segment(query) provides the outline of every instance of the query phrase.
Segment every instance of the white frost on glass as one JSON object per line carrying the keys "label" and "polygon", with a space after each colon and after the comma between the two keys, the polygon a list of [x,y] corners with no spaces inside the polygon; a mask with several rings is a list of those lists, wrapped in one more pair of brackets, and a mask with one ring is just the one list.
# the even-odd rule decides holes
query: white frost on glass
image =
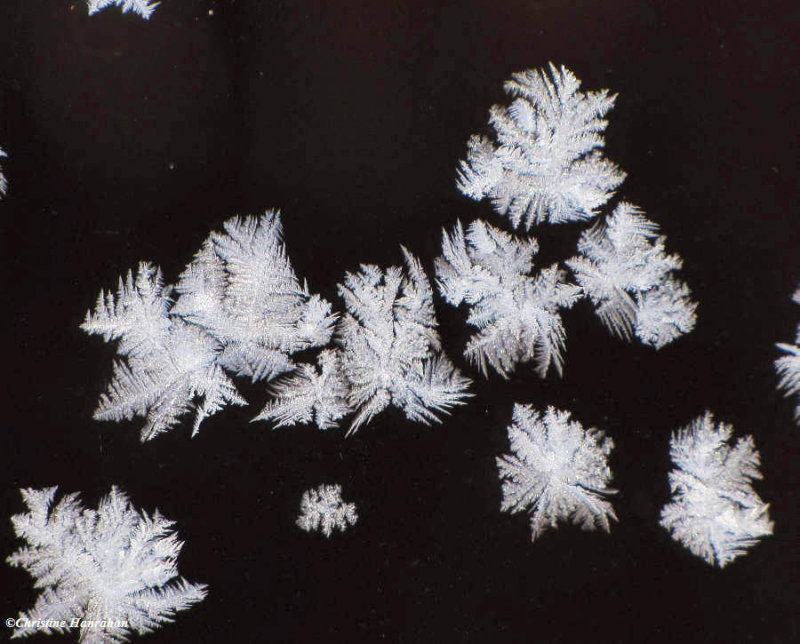
{"label": "white frost on glass", "polygon": [[116,295],[101,290],[94,312],[88,311],[81,327],[86,333],[102,335],[107,342],[118,340],[117,351],[125,359],[115,361],[112,380],[106,393],[102,394],[94,416],[96,420],[127,421],[136,416],[145,416],[145,424],[141,431],[141,441],[146,441],[172,428],[183,414],[193,410],[195,415],[192,436],[196,435],[204,418],[214,414],[228,404],[246,405],[231,380],[216,361],[222,347],[213,338],[202,330],[170,314],[170,287],[163,285],[160,269],[146,263],[141,263],[135,276],[130,271],[125,280],[120,279]]}
{"label": "white frost on glass", "polygon": [[668,474],[673,501],[662,508],[660,524],[671,533],[672,537],[708,563],[723,567],[737,557],[742,555],[762,537],[772,534],[773,525],[769,518],[768,507],[753,490],[751,480],[762,478],[759,470],[760,460],[751,436],[738,439],[733,447],[728,444],[733,432],[732,426],[720,423],[715,426],[712,414],[708,412],[674,434],[670,442],[670,455],[675,468]]}
{"label": "white frost on glass", "polygon": [[272,378],[295,367],[288,356],[304,349],[322,346],[330,341],[335,321],[330,304],[316,295],[309,293],[308,286],[299,280],[288,257],[282,238],[282,227],[278,211],[269,211],[262,217],[231,218],[224,223],[225,233],[212,233],[180,278],[175,290],[181,295],[170,312],[209,332],[223,347],[217,363],[233,373],[250,377],[253,381]]}
{"label": "white frost on glass", "polygon": [[270,389],[274,397],[253,421],[264,420],[275,421],[275,427],[314,423],[319,429],[326,429],[338,426],[338,421],[351,411],[347,398],[350,392],[348,384],[342,373],[340,363],[340,352],[328,349],[321,352],[317,359],[318,368],[306,363],[299,364],[294,373],[275,382]]}
{"label": "white frost on glass", "polygon": [[458,187],[468,197],[478,200],[489,196],[497,213],[508,216],[514,228],[522,224],[527,229],[541,222],[559,223],[593,218],[625,178],[625,173],[601,154],[607,121],[602,118],[612,107],[615,99],[606,90],[586,93],[579,91],[580,81],[565,67],[557,68],[551,64],[548,71],[536,69],[514,74],[504,85],[505,91],[514,99],[509,107],[494,105],[490,111],[490,124],[496,132],[497,144],[487,138],[473,135],[469,140],[466,160],[460,163]]}
{"label": "white frost on glass", "polygon": [[[49,620],[69,622],[74,618],[96,623],[95,627],[81,628],[81,642],[126,642],[133,632],[143,636],[172,621],[176,612],[188,609],[206,597],[207,587],[201,584],[191,584],[177,575],[177,560],[183,544],[172,529],[174,523],[156,512],[151,516],[134,508],[125,494],[115,487],[100,502],[97,510],[84,508],[77,493],[66,495],[53,507],[56,487],[40,489],[22,489],[22,495],[29,512],[11,517],[15,533],[28,543],[6,559],[10,565],[27,570],[35,580],[35,587],[42,591],[31,610],[20,615],[25,620],[45,622]],[[33,626],[15,629],[12,638],[69,630],[58,627],[49,628]],[[127,620],[127,626],[115,626]]]}
{"label": "white frost on glass", "polygon": [[[787,396],[800,394],[800,325],[798,325],[795,340],[795,344],[783,343],[778,343],[777,346],[785,355],[779,358],[775,362],[775,366],[780,379],[778,387],[783,390]],[[800,397],[798,397],[795,409],[795,419],[800,423]],[[800,304],[800,288],[798,288],[792,298],[795,303]]]}
{"label": "white frost on glass", "polygon": [[88,10],[89,16],[105,8],[111,6],[120,6],[123,13],[130,11],[137,14],[143,18],[148,19],[160,2],[152,2],[152,0],[87,0]]}
{"label": "white frost on glass", "polygon": [[296,522],[301,529],[308,532],[313,531],[320,531],[329,538],[336,527],[343,532],[350,526],[355,525],[358,519],[355,503],[343,503],[340,485],[321,485],[316,489],[310,489],[304,492],[301,500],[300,513]]}
{"label": "white frost on glass", "polygon": [[[8,183],[1,166],[0,167],[0,199],[7,193],[8,187]],[[7,155],[1,147],[0,150],[0,158],[7,157]]]}
{"label": "white frost on glass", "polygon": [[501,510],[513,513],[528,511],[531,515],[532,541],[549,528],[555,528],[559,522],[570,521],[588,530],[602,529],[609,532],[611,519],[617,520],[612,506],[606,497],[616,492],[608,487],[612,474],[607,461],[614,444],[602,431],[592,428],[584,430],[581,424],[571,419],[569,412],[549,407],[543,415],[528,405],[515,404],[513,421],[508,430],[512,453],[497,458],[503,494]]}
{"label": "white frost on glass", "polygon": [[579,255],[566,261],[567,266],[573,271],[576,280],[595,306],[596,313],[606,327],[617,336],[630,340],[634,333],[644,343],[659,349],[692,330],[695,324],[696,303],[691,300],[688,287],[673,277],[673,273],[682,267],[680,256],[666,254],[664,249],[666,237],[658,235],[658,226],[643,215],[640,210],[631,204],[622,201],[602,225],[596,225],[582,234],[578,244]]}
{"label": "white frost on glass", "polygon": [[439,421],[435,413],[448,411],[452,406],[462,404],[470,381],[461,374],[441,351],[429,282],[418,260],[404,249],[406,271],[397,265],[384,269],[374,265],[362,265],[359,273],[346,273],[343,285],[339,284],[339,294],[344,300],[347,312],[340,321],[337,330],[341,369],[349,387],[348,402],[356,414],[348,433],[352,433],[390,405],[400,408],[410,420],[427,424]]}
{"label": "white frost on glass", "polygon": [[486,375],[488,363],[504,378],[520,363],[534,361],[538,375],[544,376],[551,365],[560,376],[562,372],[566,336],[560,311],[572,307],[582,294],[581,288],[565,282],[563,271],[555,264],[533,275],[533,256],[539,251],[535,238],[516,238],[478,219],[469,226],[466,236],[459,221],[451,234],[443,231],[442,254],[435,263],[439,289],[446,301],[455,307],[465,302],[469,307],[468,323],[480,330],[470,338],[464,353]]}

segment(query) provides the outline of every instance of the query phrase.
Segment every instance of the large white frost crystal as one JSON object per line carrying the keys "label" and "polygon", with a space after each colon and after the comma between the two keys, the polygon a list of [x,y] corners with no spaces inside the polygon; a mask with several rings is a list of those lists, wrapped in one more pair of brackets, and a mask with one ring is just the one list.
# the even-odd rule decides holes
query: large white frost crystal
{"label": "large white frost crystal", "polygon": [[543,70],[530,70],[515,74],[505,84],[505,91],[515,99],[509,107],[494,105],[490,111],[490,123],[496,132],[497,144],[485,137],[473,136],[469,139],[467,158],[460,165],[458,188],[466,195],[477,200],[489,196],[497,212],[508,216],[514,228],[523,223],[526,229],[543,221],[558,223],[592,218],[625,178],[624,172],[602,156],[606,123],[602,117],[612,108],[615,98],[606,91],[584,93],[579,91],[580,82],[566,67],[557,68],[550,64],[550,76]]}
{"label": "large white frost crystal", "polygon": [[[777,346],[785,355],[779,358],[775,362],[775,367],[780,378],[779,383],[779,388],[784,390],[786,396],[800,394],[800,325],[798,325],[795,340],[795,344],[783,343],[778,343]],[[798,397],[795,412],[795,419],[800,423],[800,397]],[[798,288],[793,296],[793,301],[800,305],[800,288]]]}
{"label": "large white frost crystal", "polygon": [[88,10],[89,16],[109,6],[120,6],[123,13],[130,11],[137,14],[143,18],[148,19],[160,2],[152,2],[152,0],[87,0]]}
{"label": "large white frost crystal", "polygon": [[670,532],[673,538],[708,563],[723,567],[735,558],[742,555],[762,537],[772,534],[773,525],[769,518],[768,507],[753,490],[751,480],[762,478],[759,469],[760,460],[751,436],[738,439],[733,447],[728,444],[733,434],[732,426],[721,423],[715,425],[712,414],[708,412],[674,434],[670,442],[670,456],[676,468],[669,473],[669,483],[673,495],[672,502],[664,506],[661,513],[661,525]]}
{"label": "large white frost crystal", "polygon": [[605,497],[616,492],[607,486],[613,476],[607,462],[614,443],[602,431],[592,428],[584,430],[580,423],[571,419],[569,412],[549,407],[543,415],[528,405],[515,404],[513,421],[508,430],[512,453],[497,458],[503,494],[501,510],[513,513],[530,511],[532,540],[536,539],[548,528],[555,528],[559,522],[568,520],[590,530],[600,528],[610,531],[610,519],[617,520],[612,505]]}
{"label": "large white frost crystal", "polygon": [[[8,558],[8,564],[27,570],[36,580],[35,585],[41,592],[33,608],[19,617],[34,624],[16,629],[11,637],[25,637],[33,634],[69,631],[72,620],[78,618],[85,623],[81,630],[81,642],[127,642],[131,633],[146,634],[173,620],[175,613],[189,608],[206,597],[206,585],[189,583],[178,575],[177,559],[183,544],[172,529],[174,524],[156,512],[151,516],[134,508],[125,494],[115,487],[101,501],[97,510],[83,508],[77,493],[66,495],[53,507],[56,488],[24,489],[22,495],[29,511],[12,517],[15,534],[28,542]],[[66,628],[41,626],[48,623],[66,621]]]}
{"label": "large white frost crystal", "polygon": [[570,308],[582,295],[581,289],[565,281],[565,273],[555,264],[532,275],[532,259],[538,250],[538,244],[534,238],[516,238],[478,219],[469,226],[466,236],[459,221],[451,234],[443,232],[442,253],[435,264],[440,292],[448,303],[457,306],[463,302],[470,306],[468,323],[479,330],[470,339],[464,354],[486,374],[488,362],[503,378],[519,363],[534,361],[538,375],[544,376],[551,365],[561,375],[566,336],[560,310]]}

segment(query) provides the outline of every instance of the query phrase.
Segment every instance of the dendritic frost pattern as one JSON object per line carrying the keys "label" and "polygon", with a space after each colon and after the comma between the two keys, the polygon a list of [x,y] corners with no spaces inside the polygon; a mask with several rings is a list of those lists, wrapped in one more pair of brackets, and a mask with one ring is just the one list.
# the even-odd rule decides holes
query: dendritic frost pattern
{"label": "dendritic frost pattern", "polygon": [[773,525],[769,518],[768,507],[752,489],[751,480],[762,478],[759,469],[760,460],[751,436],[738,439],[733,447],[728,444],[732,436],[733,427],[722,423],[715,425],[711,412],[704,414],[673,435],[670,444],[670,454],[675,468],[668,475],[673,498],[661,511],[661,525],[670,532],[673,538],[708,563],[723,567],[737,557],[742,555],[762,537],[772,534]]}
{"label": "dendritic frost pattern", "polygon": [[600,529],[610,531],[610,519],[617,520],[611,504],[605,497],[616,492],[607,487],[612,475],[607,461],[614,444],[602,431],[592,428],[584,430],[581,424],[571,419],[570,413],[549,407],[543,415],[527,405],[515,404],[513,421],[508,430],[512,453],[496,458],[503,491],[501,510],[514,513],[526,510],[531,513],[532,540],[536,539],[548,528],[555,528],[560,521],[570,520],[588,530]]}
{"label": "dendritic frost pattern", "polygon": [[514,99],[509,107],[494,105],[490,111],[490,123],[496,132],[497,144],[484,137],[472,136],[468,143],[467,159],[460,164],[458,187],[465,195],[477,200],[490,196],[496,212],[508,216],[514,228],[523,223],[526,229],[541,222],[559,223],[592,218],[624,179],[625,173],[603,156],[604,134],[607,123],[602,117],[612,108],[615,98],[606,91],[584,93],[579,91],[580,81],[565,67],[557,68],[551,64],[549,77],[545,70],[530,70],[515,74],[505,84],[505,90]]}
{"label": "dendritic frost pattern", "polygon": [[[0,198],[4,197],[8,190],[8,183],[1,166],[0,167]],[[1,147],[0,150],[0,158],[7,157],[7,155]]]}
{"label": "dendritic frost pattern", "polygon": [[171,303],[169,295],[170,287],[163,285],[160,270],[147,263],[141,263],[135,277],[130,271],[125,280],[120,279],[116,295],[101,291],[94,312],[88,312],[81,328],[89,334],[101,334],[107,342],[118,340],[117,353],[126,359],[115,362],[113,376],[107,392],[102,395],[94,416],[98,420],[127,421],[136,416],[145,416],[145,424],[141,431],[141,441],[146,441],[173,427],[182,415],[194,409],[195,417],[192,436],[196,434],[203,419],[214,414],[228,404],[246,405],[231,380],[217,362],[221,347],[212,337],[199,328],[169,314]]}
{"label": "dendritic frost pattern", "polygon": [[336,527],[343,532],[350,526],[355,525],[358,519],[355,503],[343,503],[340,485],[322,485],[315,489],[311,489],[304,492],[301,501],[300,513],[296,523],[304,532],[320,531],[329,538]]}
{"label": "dendritic frost pattern", "polygon": [[175,289],[180,295],[171,312],[204,329],[223,346],[218,361],[222,367],[239,375],[251,377],[253,381],[272,378],[295,367],[288,356],[302,350],[327,344],[331,337],[335,321],[330,304],[318,296],[309,293],[307,285],[300,283],[288,257],[282,238],[282,227],[278,211],[269,211],[262,217],[232,218],[224,223],[225,233],[212,233],[181,277]]}
{"label": "dendritic frost pattern", "polygon": [[448,303],[457,306],[464,302],[470,306],[468,323],[480,329],[469,341],[464,354],[486,374],[488,364],[505,378],[518,363],[534,361],[538,375],[544,376],[551,364],[558,374],[562,374],[565,333],[560,311],[572,307],[582,294],[580,288],[565,282],[563,271],[555,264],[532,276],[532,259],[538,250],[537,240],[516,238],[478,219],[469,226],[466,236],[459,221],[451,234],[443,233],[442,254],[435,263],[440,292]]}
{"label": "dendritic frost pattern", "polygon": [[273,398],[253,421],[263,420],[274,421],[276,427],[314,423],[320,429],[326,429],[338,426],[338,421],[351,411],[347,400],[350,390],[340,366],[340,352],[335,350],[323,350],[318,357],[318,368],[306,363],[298,365],[296,371],[289,376],[275,382],[271,389]]}
{"label": "dendritic frost pattern", "polygon": [[120,6],[123,13],[131,11],[139,15],[144,19],[148,19],[160,2],[152,2],[152,0],[87,0],[89,16],[109,6]]}
{"label": "dendritic frost pattern", "polygon": [[[800,325],[798,325],[795,342],[795,344],[781,343],[777,344],[778,348],[785,354],[775,361],[775,366],[780,379],[778,387],[783,390],[787,396],[800,394]],[[795,419],[800,423],[800,397],[798,397],[797,404],[795,410]],[[800,288],[798,288],[793,296],[793,301],[800,305]]]}
{"label": "dendritic frost pattern", "polygon": [[337,331],[341,354],[341,368],[349,388],[348,403],[356,413],[348,433],[354,432],[391,404],[401,409],[410,420],[428,424],[439,420],[435,413],[448,411],[452,406],[462,404],[469,383],[442,353],[437,331],[430,284],[418,260],[404,249],[406,271],[397,265],[384,270],[374,265],[362,265],[359,272],[346,274],[343,284],[339,284],[339,293],[344,300],[347,312],[341,319]]}
{"label": "dendritic frost pattern", "polygon": [[644,343],[659,349],[694,328],[696,303],[691,301],[688,287],[673,277],[673,273],[681,268],[683,261],[676,255],[667,255],[664,250],[666,237],[658,235],[658,226],[646,218],[634,205],[622,202],[603,225],[597,225],[582,234],[578,246],[579,255],[565,262],[573,272],[577,281],[595,306],[597,314],[605,326],[616,335],[630,340],[634,333]]}
{"label": "dendritic frost pattern", "polygon": [[[36,580],[35,586],[42,590],[33,608],[20,616],[29,621],[71,621],[76,616],[88,622],[112,624],[81,629],[81,642],[126,642],[132,633],[146,634],[171,621],[176,612],[188,609],[206,597],[206,585],[189,583],[178,576],[177,559],[183,544],[172,529],[174,524],[156,512],[152,517],[135,509],[125,494],[115,487],[101,501],[97,510],[83,508],[77,493],[66,495],[53,507],[56,487],[38,490],[25,488],[21,493],[29,511],[12,517],[15,533],[27,543],[8,558],[8,564],[27,570]],[[39,633],[64,632],[61,628],[40,628],[32,626],[15,629],[13,637],[23,637]],[[119,622],[127,622],[127,627],[115,627]]]}

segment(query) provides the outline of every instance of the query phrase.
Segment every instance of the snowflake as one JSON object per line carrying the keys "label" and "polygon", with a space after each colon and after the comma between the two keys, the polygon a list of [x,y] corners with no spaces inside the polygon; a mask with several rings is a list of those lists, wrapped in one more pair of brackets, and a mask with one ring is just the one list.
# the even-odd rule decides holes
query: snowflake
{"label": "snowflake", "polygon": [[303,493],[299,515],[296,523],[303,531],[321,531],[326,537],[330,537],[335,527],[343,532],[358,521],[355,503],[344,503],[341,497],[341,485],[322,485],[315,489],[309,489]]}
{"label": "snowflake", "polygon": [[131,11],[139,15],[144,19],[148,19],[160,2],[152,2],[152,0],[87,0],[89,16],[105,8],[111,6],[120,6],[123,13]]}
{"label": "snowflake", "polygon": [[658,235],[658,226],[644,217],[640,210],[631,204],[622,201],[603,225],[597,225],[582,234],[578,246],[579,255],[566,261],[567,266],[573,271],[576,280],[595,306],[597,315],[606,327],[616,335],[629,340],[634,333],[642,342],[658,349],[694,328],[696,303],[691,301],[688,287],[671,276],[682,267],[681,259],[676,255],[667,255],[664,250],[666,237]]}
{"label": "snowflake", "polygon": [[581,82],[565,67],[558,69],[550,64],[550,79],[544,70],[530,70],[515,74],[505,84],[505,91],[515,99],[509,107],[494,105],[490,111],[490,123],[496,132],[497,146],[485,137],[472,136],[468,143],[467,159],[460,164],[458,187],[465,195],[477,200],[490,196],[496,212],[508,216],[514,228],[524,222],[525,228],[544,221],[555,223],[592,218],[624,179],[625,173],[601,155],[607,122],[601,118],[612,108],[615,98],[606,91],[585,93],[578,91]]}
{"label": "snowflake", "polygon": [[[146,421],[141,433],[141,441],[147,441],[173,427],[184,413],[196,408],[192,436],[196,435],[204,418],[214,414],[228,404],[246,405],[233,383],[217,363],[220,346],[210,335],[178,318],[170,315],[169,287],[163,286],[160,270],[146,263],[141,263],[135,278],[130,271],[125,281],[120,280],[116,296],[101,291],[94,312],[88,312],[81,327],[86,333],[103,335],[106,341],[119,340],[117,351],[126,361],[115,361],[113,377],[106,393],[102,395],[94,416],[97,420],[129,420],[135,416],[145,416]],[[193,404],[196,398],[203,399],[199,404]]]}
{"label": "snowflake", "polygon": [[[780,378],[778,387],[783,389],[786,395],[797,395],[800,391],[800,325],[798,325],[795,342],[795,344],[781,343],[777,344],[778,348],[786,354],[775,361],[775,367]],[[800,423],[800,398],[798,398],[795,410],[795,419]],[[792,297],[795,303],[800,304],[800,289],[799,287]]]}
{"label": "snowflake", "polygon": [[708,563],[722,567],[744,553],[762,537],[772,534],[773,526],[768,514],[768,507],[752,489],[751,480],[762,478],[758,469],[760,461],[751,436],[740,438],[733,447],[727,445],[733,434],[732,426],[721,423],[715,426],[712,414],[708,412],[674,434],[670,442],[670,456],[677,468],[669,472],[669,481],[674,500],[662,508],[660,524],[671,533],[672,537]]}
{"label": "snowflake", "polygon": [[[81,641],[104,642],[126,642],[132,630],[142,636],[171,621],[175,613],[189,608],[206,597],[206,585],[188,583],[177,575],[177,559],[183,544],[171,529],[174,524],[156,512],[152,517],[133,508],[125,494],[115,487],[101,501],[97,510],[84,509],[77,494],[66,495],[52,508],[57,487],[41,489],[24,489],[21,494],[30,512],[12,517],[15,534],[28,543],[6,559],[11,566],[24,568],[36,579],[35,586],[42,590],[33,608],[19,616],[24,620],[55,623],[79,618],[96,625],[90,628],[81,628]],[[34,625],[16,629],[12,637],[23,637],[42,632],[49,634],[51,627],[38,627]],[[52,626],[59,633],[71,628]]]}
{"label": "snowflake", "polygon": [[440,292],[449,304],[456,306],[465,301],[470,307],[468,323],[480,329],[469,341],[464,354],[486,374],[488,362],[503,378],[521,362],[535,361],[537,374],[544,376],[551,364],[558,374],[562,374],[565,334],[560,309],[572,307],[581,296],[581,289],[564,281],[564,273],[555,264],[532,276],[532,258],[539,248],[534,238],[518,239],[479,220],[470,225],[466,237],[459,221],[451,235],[443,232],[442,255],[435,264]]}
{"label": "snowflake", "polygon": [[498,457],[497,461],[503,492],[501,510],[513,513],[530,510],[533,541],[549,527],[556,528],[559,521],[570,520],[588,530],[599,528],[610,531],[609,519],[616,519],[612,506],[604,497],[616,492],[607,487],[612,476],[607,461],[614,444],[603,432],[593,428],[584,430],[580,423],[570,419],[570,413],[549,407],[543,417],[530,406],[515,404],[513,422],[508,429],[512,454]]}

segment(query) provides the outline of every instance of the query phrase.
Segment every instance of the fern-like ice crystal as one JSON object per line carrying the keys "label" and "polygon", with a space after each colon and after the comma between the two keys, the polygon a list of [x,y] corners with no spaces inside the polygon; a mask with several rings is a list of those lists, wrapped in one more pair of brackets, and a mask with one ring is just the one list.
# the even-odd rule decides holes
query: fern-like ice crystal
{"label": "fern-like ice crystal", "polygon": [[[783,390],[787,396],[791,395],[798,396],[795,412],[795,419],[800,422],[800,378],[800,325],[798,325],[796,335],[795,344],[783,343],[778,343],[777,347],[785,354],[774,362],[779,378],[779,388]],[[793,296],[793,301],[800,305],[800,288],[798,288]]]}
{"label": "fern-like ice crystal", "polygon": [[520,363],[534,361],[538,375],[544,376],[551,365],[561,375],[565,342],[565,332],[560,311],[572,307],[581,296],[581,289],[564,281],[564,273],[555,264],[532,275],[532,259],[539,248],[534,238],[518,239],[478,219],[470,225],[466,235],[459,222],[451,234],[443,233],[442,254],[435,263],[440,292],[448,303],[456,307],[463,302],[470,306],[468,323],[479,329],[466,346],[465,355],[486,374],[488,364],[505,378]]}
{"label": "fern-like ice crystal", "polygon": [[742,555],[762,537],[772,534],[773,525],[769,518],[768,507],[753,490],[751,480],[762,478],[759,469],[760,460],[751,436],[738,439],[734,446],[728,445],[734,431],[731,426],[721,423],[715,425],[712,414],[708,412],[674,434],[670,443],[670,456],[676,468],[669,473],[669,482],[672,493],[672,502],[663,507],[660,524],[670,532],[673,538],[708,563],[723,567],[737,557]]}
{"label": "fern-like ice crystal", "polygon": [[692,330],[695,324],[695,303],[691,300],[688,287],[674,277],[673,273],[681,268],[682,262],[678,256],[664,253],[665,237],[658,235],[658,226],[646,218],[635,206],[622,202],[603,225],[597,225],[582,234],[578,246],[579,255],[565,262],[573,271],[576,280],[595,306],[597,315],[608,329],[618,336],[630,340],[634,333],[644,343],[659,349]]}
{"label": "fern-like ice crystal", "polygon": [[517,404],[514,408],[513,421],[508,430],[512,453],[497,458],[503,494],[501,510],[513,513],[530,511],[532,540],[536,539],[548,528],[555,528],[560,521],[571,521],[590,531],[599,528],[610,531],[610,519],[617,520],[611,504],[606,498],[615,491],[608,488],[612,474],[607,462],[614,443],[601,431],[593,428],[585,429],[566,412],[549,407],[543,415],[530,406]]}
{"label": "fern-like ice crystal", "polygon": [[[172,529],[174,524],[156,511],[153,516],[137,511],[124,493],[115,487],[101,501],[97,510],[83,508],[77,493],[66,495],[53,507],[56,487],[40,489],[23,489],[22,495],[29,512],[11,517],[16,535],[28,543],[7,558],[9,564],[26,570],[36,579],[35,586],[42,591],[32,609],[20,615],[24,625],[13,632],[12,637],[25,637],[33,634],[69,631],[74,619],[81,620],[81,642],[126,642],[132,633],[146,634],[173,620],[174,613],[188,609],[206,597],[206,585],[189,583],[178,576],[177,559],[183,544]],[[66,622],[65,628],[38,625]]]}
{"label": "fern-like ice crystal", "polygon": [[89,15],[93,15],[97,12],[110,6],[116,6],[120,7],[123,13],[130,11],[137,14],[146,20],[151,16],[153,12],[160,2],[152,2],[152,0],[87,0],[88,10]]}
{"label": "fern-like ice crystal", "polygon": [[341,485],[321,485],[316,489],[310,489],[304,492],[301,500],[300,513],[295,524],[306,532],[319,531],[326,537],[330,537],[334,529],[338,529],[343,532],[350,526],[355,525],[358,519],[355,503],[346,503],[341,499]]}
{"label": "fern-like ice crystal", "polygon": [[496,132],[496,143],[485,137],[473,136],[469,139],[467,157],[460,165],[458,188],[469,197],[478,200],[488,196],[498,213],[508,216],[513,226],[523,225],[526,229],[541,222],[559,223],[592,218],[624,179],[626,174],[602,155],[606,122],[602,117],[612,108],[615,98],[606,91],[584,93],[579,91],[580,81],[565,67],[557,68],[551,64],[548,72],[537,69],[514,74],[505,84],[505,90],[514,100],[509,107],[494,105],[490,111],[490,124]]}

